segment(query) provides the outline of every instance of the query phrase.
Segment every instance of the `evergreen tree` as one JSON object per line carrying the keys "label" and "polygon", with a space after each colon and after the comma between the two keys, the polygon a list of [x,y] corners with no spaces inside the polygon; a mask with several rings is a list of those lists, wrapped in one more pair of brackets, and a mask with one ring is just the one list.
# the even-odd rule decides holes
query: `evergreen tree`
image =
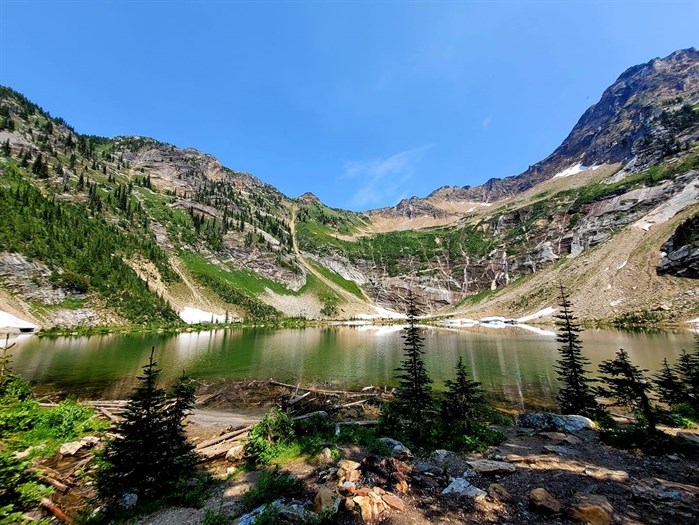
{"label": "evergreen tree", "polygon": [[571,300],[560,283],[560,304],[561,310],[555,317],[558,328],[557,341],[560,345],[559,350],[560,358],[555,366],[561,386],[556,398],[560,409],[563,414],[578,414],[596,418],[600,411],[600,407],[596,401],[591,384],[591,380],[587,378],[585,367],[591,361],[582,355],[582,346],[579,335],[581,329],[577,319],[573,314]]}
{"label": "evergreen tree", "polygon": [[8,139],[3,142],[2,149],[3,155],[9,157],[11,154],[11,149],[9,141],[9,139]]}
{"label": "evergreen tree", "polygon": [[424,361],[424,339],[418,326],[418,313],[412,292],[408,297],[407,319],[408,325],[404,330],[404,357],[400,367],[396,369],[399,385],[395,394],[395,410],[402,423],[407,426],[409,435],[416,444],[422,443],[426,436],[426,427],[428,420],[432,413],[434,404],[431,386],[432,381],[429,376]]}
{"label": "evergreen tree", "polygon": [[143,373],[139,378],[139,385],[131,395],[123,415],[125,419],[117,426],[117,432],[122,438],[111,441],[105,451],[106,466],[98,473],[98,488],[101,495],[113,501],[126,493],[134,493],[141,497],[156,500],[168,495],[180,483],[194,474],[196,459],[191,445],[186,442],[182,420],[194,403],[194,388],[184,377],[176,384],[173,398],[169,400],[165,391],[156,385],[160,372],[153,357],[153,347],[148,364],[143,367]]}
{"label": "evergreen tree", "polygon": [[165,416],[167,422],[166,433],[166,442],[168,446],[166,452],[169,457],[165,463],[168,477],[176,480],[189,479],[194,475],[198,457],[194,452],[194,445],[188,442],[186,437],[184,420],[194,406],[195,398],[195,386],[183,373],[173,388],[172,395],[172,401],[166,409]]}
{"label": "evergreen tree", "polygon": [[447,389],[441,404],[442,421],[450,428],[466,435],[471,435],[475,423],[481,421],[488,412],[488,405],[480,383],[472,380],[462,357],[460,356],[455,369],[456,373],[455,380],[446,380],[445,385]]}
{"label": "evergreen tree", "polygon": [[627,353],[624,349],[619,349],[614,360],[606,360],[599,365],[599,370],[604,376],[600,381],[604,384],[598,390],[600,395],[615,399],[617,405],[625,405],[631,408],[645,424],[650,433],[656,433],[656,424],[655,415],[652,409],[650,399],[648,395],[652,387],[651,382],[644,377],[644,372],[648,372],[632,364]]}
{"label": "evergreen tree", "polygon": [[699,415],[699,336],[696,337],[696,349],[694,353],[690,354],[683,350],[679,357],[674,369],[679,375],[684,395],[684,401],[689,403],[694,411]]}
{"label": "evergreen tree", "polygon": [[656,385],[661,396],[661,400],[669,405],[676,405],[687,401],[684,389],[680,379],[673,371],[670,367],[665,357],[661,371],[655,376],[653,381]]}

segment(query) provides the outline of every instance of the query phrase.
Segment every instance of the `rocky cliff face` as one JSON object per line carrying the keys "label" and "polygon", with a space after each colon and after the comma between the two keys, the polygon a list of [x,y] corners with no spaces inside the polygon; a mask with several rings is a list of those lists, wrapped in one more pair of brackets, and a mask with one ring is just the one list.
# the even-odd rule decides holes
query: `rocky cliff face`
{"label": "rocky cliff face", "polygon": [[[310,192],[292,200],[250,174],[232,171],[212,156],[141,137],[100,138],[81,135],[8,88],[0,88],[0,190],[32,202],[25,188],[37,188],[35,221],[44,216],[54,230],[61,228],[60,215],[50,211],[56,202],[85,221],[111,225],[99,235],[108,235],[116,257],[121,257],[156,296],[176,309],[190,305],[212,313],[248,317],[291,315],[343,318],[374,313],[374,305],[403,311],[408,292],[412,290],[422,311],[434,313],[469,312],[482,307],[492,313],[521,314],[543,303],[536,297],[549,295],[545,275],[555,275],[581,290],[611,268],[647,275],[660,263],[658,280],[640,285],[655,292],[635,301],[630,290],[611,300],[598,296],[608,306],[600,316],[592,307],[584,312],[587,317],[606,318],[663,301],[690,315],[696,271],[696,243],[680,231],[661,248],[679,224],[699,209],[699,53],[692,48],[628,69],[582,117],[558,149],[523,174],[473,187],[441,187],[425,199],[406,199],[397,206],[360,214],[326,207]],[[89,266],[71,254],[51,258],[42,243],[26,247],[9,233],[15,247],[0,256],[0,283],[29,308],[45,312],[44,321],[55,324],[54,310],[77,304],[87,312],[102,312],[93,319],[142,319],[109,297],[115,294],[101,280],[91,280]],[[609,250],[625,238],[625,259],[598,267],[592,255]],[[86,284],[79,298],[60,285],[67,275]],[[503,288],[511,299],[488,310]],[[134,283],[118,293],[133,293]],[[23,220],[20,208],[11,220]],[[632,278],[623,286],[637,289]],[[560,268],[572,268],[559,276]]]}

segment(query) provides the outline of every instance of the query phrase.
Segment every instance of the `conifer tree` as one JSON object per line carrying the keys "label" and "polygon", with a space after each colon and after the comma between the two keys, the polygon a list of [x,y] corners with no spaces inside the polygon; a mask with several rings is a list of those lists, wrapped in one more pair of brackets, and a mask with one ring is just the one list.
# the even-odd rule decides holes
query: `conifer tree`
{"label": "conifer tree", "polygon": [[582,346],[579,335],[581,328],[572,310],[572,305],[561,283],[560,286],[560,304],[561,310],[555,317],[558,328],[557,341],[560,345],[559,350],[560,358],[555,366],[561,385],[557,398],[558,405],[563,414],[576,414],[594,417],[599,413],[600,408],[596,400],[584,366],[589,364],[589,360],[582,355]]}
{"label": "conifer tree", "polygon": [[679,357],[674,370],[678,373],[685,397],[684,401],[688,402],[694,411],[699,415],[699,336],[696,337],[696,349],[694,353],[690,354],[683,350]]}
{"label": "conifer tree", "polygon": [[455,368],[456,374],[455,380],[445,380],[446,390],[441,406],[442,421],[459,432],[469,436],[473,429],[473,425],[482,419],[488,413],[488,405],[480,383],[472,380],[462,357],[460,357]]}
{"label": "conifer tree", "polygon": [[661,400],[669,405],[676,405],[687,401],[683,386],[680,379],[670,367],[666,358],[664,358],[662,367],[660,372],[654,377],[653,381],[656,385],[661,396]]}
{"label": "conifer tree", "polygon": [[195,394],[192,386],[183,376],[175,387],[174,399],[169,400],[164,390],[156,385],[160,372],[153,357],[153,347],[148,364],[143,366],[143,373],[139,378],[139,384],[130,397],[123,416],[124,420],[117,426],[117,433],[123,437],[110,442],[105,451],[106,466],[98,473],[98,488],[101,495],[113,501],[127,493],[133,493],[149,499],[158,499],[168,494],[180,482],[193,474],[196,460],[192,447],[186,441],[182,424],[182,419],[193,404]]}
{"label": "conifer tree", "polygon": [[397,414],[408,428],[408,433],[415,443],[422,443],[425,437],[426,425],[432,412],[434,403],[431,386],[432,381],[429,376],[424,361],[424,339],[418,326],[418,313],[412,292],[408,297],[407,319],[408,325],[404,330],[404,357],[400,367],[396,369],[399,385],[395,394],[396,398],[395,407]]}
{"label": "conifer tree", "polygon": [[604,384],[598,390],[601,396],[617,399],[616,404],[628,406],[643,419],[650,433],[656,433],[656,422],[655,415],[652,409],[649,394],[653,385],[643,375],[648,370],[643,370],[631,363],[628,354],[624,349],[620,349],[614,359],[603,361],[599,366],[599,370],[604,377],[600,381]]}
{"label": "conifer tree", "polygon": [[166,408],[165,415],[167,424],[166,431],[166,442],[168,446],[166,452],[169,457],[165,463],[170,479],[188,479],[195,473],[195,466],[198,461],[198,457],[194,452],[194,445],[187,441],[184,429],[184,419],[189,413],[195,402],[195,386],[183,373],[173,388],[171,404]]}

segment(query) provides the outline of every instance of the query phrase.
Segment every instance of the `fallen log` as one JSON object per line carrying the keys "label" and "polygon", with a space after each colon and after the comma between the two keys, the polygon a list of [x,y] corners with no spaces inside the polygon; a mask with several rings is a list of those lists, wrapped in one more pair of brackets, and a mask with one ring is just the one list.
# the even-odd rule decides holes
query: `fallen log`
{"label": "fallen log", "polygon": [[290,400],[286,403],[287,406],[291,406],[297,403],[312,394],[310,393],[313,393],[309,391],[304,394],[295,397]]}
{"label": "fallen log", "polygon": [[297,416],[293,417],[292,419],[296,421],[307,419],[315,416],[328,417],[328,413],[326,411],[320,410]]}
{"label": "fallen log", "polygon": [[72,523],[72,519],[54,503],[50,499],[46,498],[42,498],[40,501],[41,506],[45,507],[49,511],[58,519],[69,525]]}
{"label": "fallen log", "polygon": [[376,398],[377,397],[373,396],[368,398],[357,401],[352,402],[341,405],[340,404],[340,408],[346,408],[363,404]]}
{"label": "fallen log", "polygon": [[240,440],[242,440],[245,436],[241,435],[240,437],[235,440],[222,442],[215,445],[210,446],[205,449],[196,450],[196,452],[199,456],[205,460],[209,460],[214,459],[218,457],[224,456],[235,444],[240,444]]}
{"label": "fallen log", "polygon": [[375,394],[366,392],[362,393],[348,391],[334,390],[319,389],[307,387],[301,387],[298,385],[293,385],[280,382],[270,379],[268,382],[269,384],[295,390],[296,391],[300,390],[329,396],[338,396],[357,397],[370,396]]}
{"label": "fallen log", "polygon": [[96,407],[99,412],[109,419],[112,423],[116,423],[120,422],[122,418],[119,417],[113,414],[108,410],[106,408],[100,407]]}
{"label": "fallen log", "polygon": [[52,486],[63,494],[67,493],[70,488],[69,486],[56,479],[49,476],[43,473],[39,472],[40,480],[44,481]]}
{"label": "fallen log", "polygon": [[345,421],[337,422],[336,425],[346,425],[367,426],[371,426],[378,425],[378,420],[360,420],[358,421]]}
{"label": "fallen log", "polygon": [[253,426],[249,426],[232,432],[227,433],[200,443],[196,446],[195,450],[199,451],[200,450],[206,448],[224,441],[227,441],[248,432]]}

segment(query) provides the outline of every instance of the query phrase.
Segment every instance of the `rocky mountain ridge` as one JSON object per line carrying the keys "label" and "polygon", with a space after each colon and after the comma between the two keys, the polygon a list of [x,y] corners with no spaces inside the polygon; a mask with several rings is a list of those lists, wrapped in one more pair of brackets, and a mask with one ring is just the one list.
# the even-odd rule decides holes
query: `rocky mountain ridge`
{"label": "rocky mountain ridge", "polygon": [[[564,143],[548,157],[517,177],[489,181],[477,188],[442,187],[425,199],[411,198],[392,208],[359,214],[327,207],[311,192],[293,200],[250,174],[232,171],[212,156],[141,137],[102,138],[82,135],[9,88],[0,89],[0,190],[10,205],[0,220],[1,261],[7,262],[0,274],[0,309],[44,325],[66,324],[171,322],[183,307],[197,308],[208,319],[303,317],[338,319],[382,317],[403,309],[405,296],[412,290],[423,312],[442,315],[523,315],[555,304],[554,279],[570,287],[584,320],[612,322],[645,319],[661,322],[697,317],[699,290],[692,274],[696,238],[684,235],[685,244],[662,248],[679,226],[690,230],[699,208],[699,53],[692,48],[627,70],[582,117]],[[662,250],[670,262],[656,275]],[[104,267],[118,267],[119,279],[102,272]],[[79,255],[87,243],[92,259]]]}

